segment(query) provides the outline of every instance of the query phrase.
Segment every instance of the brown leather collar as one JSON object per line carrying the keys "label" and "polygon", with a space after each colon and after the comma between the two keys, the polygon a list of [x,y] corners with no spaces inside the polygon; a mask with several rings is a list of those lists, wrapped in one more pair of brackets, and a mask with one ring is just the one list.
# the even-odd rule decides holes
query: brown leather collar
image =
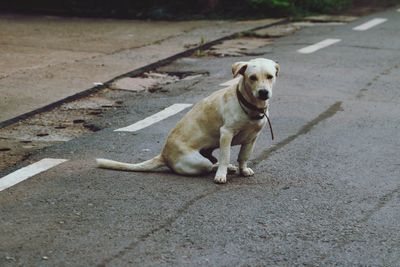
{"label": "brown leather collar", "polygon": [[[246,100],[239,90],[239,87],[237,87],[236,91],[239,103],[243,110],[249,117],[250,119],[255,120],[259,120],[265,117],[267,108],[259,108]],[[250,116],[249,112],[245,109],[243,108],[245,107],[251,111],[255,111],[260,114],[255,116]]]}
{"label": "brown leather collar", "polygon": [[[251,120],[260,120],[266,117],[269,125],[271,136],[272,140],[274,140],[274,135],[269,117],[267,115],[267,108],[259,108],[246,100],[239,90],[239,86],[237,86],[236,91],[238,99],[239,104],[244,112],[246,113]],[[255,111],[259,113],[259,115],[254,116],[250,116],[249,112],[244,108],[245,107],[250,110]]]}

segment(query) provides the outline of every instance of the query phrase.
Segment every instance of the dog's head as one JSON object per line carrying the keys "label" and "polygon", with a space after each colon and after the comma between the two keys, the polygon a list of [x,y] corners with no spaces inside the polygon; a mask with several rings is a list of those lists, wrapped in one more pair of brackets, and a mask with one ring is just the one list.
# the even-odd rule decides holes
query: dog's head
{"label": "dog's head", "polygon": [[250,93],[256,98],[265,101],[272,97],[272,89],[277,77],[280,70],[279,64],[278,64],[272,60],[261,58],[257,58],[246,62],[237,62],[232,65],[232,71],[234,78],[241,74],[243,77],[243,82],[246,90]]}

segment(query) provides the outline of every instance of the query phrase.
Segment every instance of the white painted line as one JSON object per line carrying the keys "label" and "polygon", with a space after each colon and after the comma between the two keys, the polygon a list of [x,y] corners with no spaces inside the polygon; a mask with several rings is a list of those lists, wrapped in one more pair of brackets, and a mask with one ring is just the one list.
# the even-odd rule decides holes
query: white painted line
{"label": "white painted line", "polygon": [[320,42],[303,48],[298,50],[299,53],[305,54],[309,54],[317,51],[321,49],[329,46],[339,42],[342,40],[340,39],[327,39]]}
{"label": "white painted line", "polygon": [[4,190],[31,177],[35,175],[45,171],[58,165],[68,160],[65,159],[60,159],[46,158],[20,169],[1,178],[0,179],[0,191]]}
{"label": "white painted line", "polygon": [[229,86],[237,84],[241,77],[237,77],[235,78],[220,84],[220,86]]}
{"label": "white painted line", "polygon": [[358,26],[353,28],[353,30],[360,31],[364,31],[376,26],[387,21],[387,19],[385,18],[375,18],[362,24]]}
{"label": "white painted line", "polygon": [[126,127],[114,130],[115,131],[119,131],[134,132],[147,127],[162,120],[174,115],[187,108],[193,105],[191,104],[174,104],[157,113],[144,119]]}

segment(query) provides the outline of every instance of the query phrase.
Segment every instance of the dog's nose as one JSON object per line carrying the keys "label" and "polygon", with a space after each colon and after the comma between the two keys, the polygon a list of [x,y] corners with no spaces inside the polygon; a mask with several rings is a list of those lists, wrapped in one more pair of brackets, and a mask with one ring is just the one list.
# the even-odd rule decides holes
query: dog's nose
{"label": "dog's nose", "polygon": [[262,89],[263,90],[259,90],[258,94],[260,99],[262,100],[266,100],[269,99],[270,95],[268,90]]}

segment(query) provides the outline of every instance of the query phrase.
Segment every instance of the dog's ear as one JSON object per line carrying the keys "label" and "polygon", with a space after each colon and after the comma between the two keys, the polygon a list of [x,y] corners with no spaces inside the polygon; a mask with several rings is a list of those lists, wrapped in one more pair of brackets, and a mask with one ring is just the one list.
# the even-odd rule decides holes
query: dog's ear
{"label": "dog's ear", "polygon": [[236,78],[238,74],[244,75],[245,72],[247,68],[247,62],[237,62],[232,65],[232,73],[234,78]]}
{"label": "dog's ear", "polygon": [[276,61],[275,69],[276,67],[276,75],[275,75],[277,78],[280,71],[280,66]]}

